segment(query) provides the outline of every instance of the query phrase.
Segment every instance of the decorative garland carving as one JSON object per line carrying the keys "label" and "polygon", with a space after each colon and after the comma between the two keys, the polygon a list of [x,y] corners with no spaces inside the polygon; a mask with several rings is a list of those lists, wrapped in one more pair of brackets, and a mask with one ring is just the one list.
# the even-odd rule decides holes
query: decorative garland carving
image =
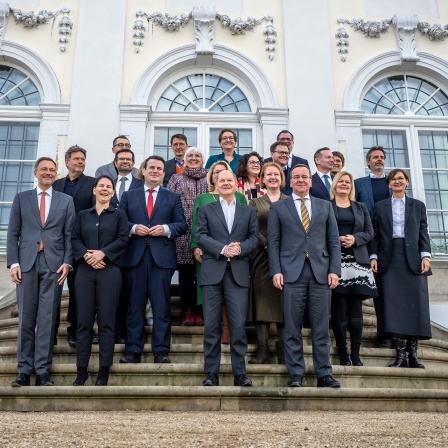
{"label": "decorative garland carving", "polygon": [[348,35],[342,24],[347,24],[357,31],[363,33],[365,37],[380,38],[382,34],[388,31],[390,25],[392,24],[395,29],[397,41],[400,51],[402,61],[411,62],[415,62],[419,60],[417,53],[415,32],[418,28],[422,35],[426,35],[432,41],[444,41],[448,34],[448,25],[432,24],[425,22],[419,22],[416,15],[396,15],[392,18],[379,21],[366,21],[360,18],[356,18],[348,20],[343,17],[337,19],[339,26],[335,36],[337,39],[336,44],[341,55],[340,58],[343,62],[347,60],[348,46]]}
{"label": "decorative garland carving", "polygon": [[1,48],[2,43],[7,24],[8,20],[9,12],[9,5],[5,3],[0,3],[0,48]]}
{"label": "decorative garland carving", "polygon": [[73,24],[72,20],[68,16],[70,10],[66,5],[59,10],[41,10],[36,13],[33,11],[24,11],[20,9],[10,8],[8,4],[0,4],[0,7],[6,5],[13,14],[16,24],[23,24],[24,28],[38,28],[39,25],[44,24],[48,24],[51,19],[55,20],[58,15],[63,14],[63,16],[59,22],[59,34],[60,52],[66,52],[66,45],[69,41],[68,35],[71,35]]}
{"label": "decorative garland carving", "polygon": [[[273,24],[273,17],[270,13],[259,19],[252,17],[233,19],[226,15],[214,12],[212,16],[207,16],[207,19],[195,19],[196,52],[202,54],[213,54],[214,25],[214,20],[219,19],[223,27],[228,28],[232,35],[244,35],[248,31],[254,31],[255,27],[266,21],[266,27],[263,32],[269,59],[273,61],[274,55],[277,33]],[[157,12],[149,14],[142,9],[136,10],[136,19],[133,25],[133,43],[135,52],[139,53],[143,44],[149,22],[154,25],[163,27],[168,32],[180,31],[181,28],[185,28],[193,16],[193,11],[187,14],[181,14],[180,16]],[[213,8],[207,8],[208,14],[210,14]],[[199,14],[196,7],[195,15]],[[146,18],[147,25],[143,22]]]}

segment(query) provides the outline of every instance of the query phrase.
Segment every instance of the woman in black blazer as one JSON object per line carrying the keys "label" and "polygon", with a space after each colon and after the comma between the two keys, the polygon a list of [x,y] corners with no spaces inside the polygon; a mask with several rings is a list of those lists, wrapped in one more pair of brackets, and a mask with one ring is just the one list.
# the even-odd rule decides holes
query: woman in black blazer
{"label": "woman in black blazer", "polygon": [[[367,245],[373,238],[373,230],[369,214],[365,204],[354,201],[355,193],[353,176],[345,171],[340,171],[333,180],[330,195],[338,225],[341,247],[341,277],[339,285],[332,291],[331,317],[332,327],[338,349],[341,365],[363,366],[359,354],[363,327],[362,300],[377,296],[376,286],[371,269]],[[347,328],[350,335],[351,353],[349,358],[346,342],[346,334]]]}
{"label": "woman in black blazer", "polygon": [[94,207],[81,211],[76,217],[72,234],[72,248],[74,257],[79,264],[75,279],[78,322],[77,331],[77,376],[73,386],[83,386],[88,378],[87,368],[89,363],[94,320],[97,313],[99,341],[99,371],[95,385],[104,386],[108,384],[109,370],[112,364],[115,340],[115,326],[116,314],[122,281],[119,265],[120,257],[126,248],[129,236],[129,226],[126,214],[122,211],[110,206],[110,201],[114,194],[114,181],[108,176],[101,176],[95,180],[93,192],[96,202]]}
{"label": "woman in black blazer", "polygon": [[426,207],[422,202],[404,195],[409,182],[409,175],[403,169],[393,169],[388,176],[389,187],[393,193],[392,197],[376,203],[374,211],[374,230],[375,236],[370,246],[372,272],[378,273],[380,293],[384,301],[384,331],[393,334],[396,353],[396,359],[389,367],[403,367],[424,368],[417,358],[418,339],[431,339],[431,329],[429,311],[429,298],[427,276],[431,275],[430,266],[430,242],[427,226]]}

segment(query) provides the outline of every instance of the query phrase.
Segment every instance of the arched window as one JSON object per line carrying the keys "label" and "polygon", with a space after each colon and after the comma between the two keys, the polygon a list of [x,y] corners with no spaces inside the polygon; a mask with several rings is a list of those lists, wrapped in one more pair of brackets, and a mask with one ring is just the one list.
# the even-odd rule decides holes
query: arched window
{"label": "arched window", "polygon": [[[16,193],[33,188],[34,182],[33,167],[36,160],[40,125],[39,121],[14,121],[5,119],[0,122],[0,248],[0,252],[4,253],[5,249],[6,234],[12,201]],[[17,116],[15,109],[18,105],[31,107],[40,105],[41,96],[36,86],[29,76],[16,68],[0,65],[0,107],[6,116],[10,112]]]}
{"label": "arched window", "polygon": [[361,108],[366,114],[362,122],[363,144],[365,153],[373,146],[383,146],[387,153],[386,164],[389,169],[399,167],[408,169],[412,183],[411,192],[416,198],[424,200],[427,206],[429,227],[433,252],[448,254],[448,130],[447,121],[444,117],[448,116],[448,88],[432,80],[412,74],[403,73],[386,77],[378,81],[368,89],[362,100]]}

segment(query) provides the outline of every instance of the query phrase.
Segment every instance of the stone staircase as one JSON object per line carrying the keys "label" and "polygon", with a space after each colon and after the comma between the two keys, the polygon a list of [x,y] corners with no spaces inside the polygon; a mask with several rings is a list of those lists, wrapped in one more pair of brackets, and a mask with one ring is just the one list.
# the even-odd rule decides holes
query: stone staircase
{"label": "stone staircase", "polygon": [[[98,368],[98,345],[93,346],[89,370],[91,374],[86,387],[71,387],[76,374],[76,350],[68,346],[66,339],[66,312],[68,300],[64,294],[61,309],[61,325],[58,336],[58,343],[54,349],[54,365],[51,375],[56,387],[31,387],[13,388],[9,386],[17,375],[16,356],[18,317],[17,307],[13,306],[0,312],[0,410],[11,411],[132,410],[169,410],[184,411],[247,410],[268,411],[301,410],[448,411],[448,334],[438,330],[437,335],[444,338],[420,342],[419,357],[427,369],[391,368],[385,367],[395,358],[395,350],[376,347],[376,320],[371,303],[364,304],[364,327],[361,357],[364,367],[339,366],[336,348],[332,347],[332,359],[334,375],[343,385],[339,390],[317,389],[315,375],[312,366],[310,329],[303,329],[304,347],[307,369],[303,388],[287,388],[288,373],[285,366],[276,364],[275,344],[276,334],[273,326],[270,333],[271,364],[259,365],[247,365],[247,372],[254,385],[251,389],[234,387],[230,363],[229,346],[222,345],[222,363],[220,375],[220,387],[201,387],[204,378],[202,345],[203,327],[181,327],[179,297],[172,297],[172,349],[170,353],[172,364],[154,364],[150,342],[151,329],[147,326],[147,342],[141,364],[119,364],[118,360],[124,349],[123,345],[116,345],[114,360],[108,387],[92,387]],[[256,350],[255,331],[249,326],[248,331],[249,348],[248,357]]]}

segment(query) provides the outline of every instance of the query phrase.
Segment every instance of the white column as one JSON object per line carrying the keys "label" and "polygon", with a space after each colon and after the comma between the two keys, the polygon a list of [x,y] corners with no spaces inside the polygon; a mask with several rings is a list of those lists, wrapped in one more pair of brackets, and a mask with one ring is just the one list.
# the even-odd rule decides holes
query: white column
{"label": "white column", "polygon": [[272,108],[258,108],[257,113],[261,127],[261,143],[256,150],[265,158],[270,157],[270,145],[276,141],[276,138],[280,130],[286,129],[288,126],[288,109]]}
{"label": "white column", "polygon": [[285,36],[286,76],[287,100],[289,111],[289,123],[288,128],[295,136],[295,154],[312,161],[315,150],[326,145],[333,150],[337,149],[334,112],[335,108],[334,99],[334,88],[330,49],[334,42],[330,40],[328,11],[327,0],[283,0],[284,10],[284,21],[283,28]]}
{"label": "white column", "polygon": [[[125,31],[125,23],[127,2],[123,0],[79,0],[79,16],[77,22],[77,29],[71,100],[70,120],[67,141],[68,145],[78,144],[88,151],[86,174],[93,175],[97,166],[110,162],[112,158],[112,141],[120,132],[119,122],[120,116],[119,106],[121,101]],[[132,135],[128,136],[133,144]]]}

